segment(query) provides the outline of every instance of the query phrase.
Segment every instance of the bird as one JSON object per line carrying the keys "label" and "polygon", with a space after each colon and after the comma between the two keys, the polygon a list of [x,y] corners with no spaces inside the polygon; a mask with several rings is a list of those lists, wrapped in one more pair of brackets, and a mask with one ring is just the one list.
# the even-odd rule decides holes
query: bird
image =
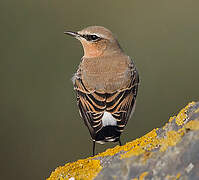
{"label": "bird", "polygon": [[139,76],[138,71],[133,61],[129,56],[125,54],[112,32],[106,28],[101,26],[90,26],[76,32],[72,31],[66,31],[63,33],[72,36],[82,43],[84,54],[79,65],[77,71],[72,78],[73,83],[80,115],[88,129],[93,142],[93,157],[95,154],[95,143],[103,144],[107,142],[118,142],[121,147],[121,142],[120,137],[127,123],[134,111],[139,82]]}

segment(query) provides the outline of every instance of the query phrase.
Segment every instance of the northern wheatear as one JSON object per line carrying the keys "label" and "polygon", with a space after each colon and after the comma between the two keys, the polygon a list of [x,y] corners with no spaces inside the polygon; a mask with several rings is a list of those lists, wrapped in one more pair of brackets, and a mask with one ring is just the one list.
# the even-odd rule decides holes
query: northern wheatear
{"label": "northern wheatear", "polygon": [[72,79],[77,96],[77,102],[81,116],[85,124],[88,128],[93,141],[93,155],[95,155],[95,143],[114,142],[119,141],[121,146],[120,136],[130,117],[134,109],[136,97],[138,89],[139,78],[138,73],[134,64],[130,57],[124,54],[118,42],[109,30],[100,26],[91,26],[77,32],[66,31],[64,33],[74,37],[80,41],[85,52],[77,71]]}

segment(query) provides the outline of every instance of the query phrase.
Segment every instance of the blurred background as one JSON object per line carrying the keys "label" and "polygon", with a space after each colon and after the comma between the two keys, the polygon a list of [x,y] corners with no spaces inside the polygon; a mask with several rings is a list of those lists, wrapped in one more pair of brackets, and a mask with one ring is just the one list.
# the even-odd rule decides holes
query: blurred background
{"label": "blurred background", "polygon": [[[114,33],[126,53],[133,58],[139,71],[141,81],[137,99],[137,104],[134,116],[130,119],[122,137],[123,144],[145,134],[154,128],[162,126],[170,117],[174,115],[189,102],[199,100],[199,68],[199,1],[189,0],[170,0],[164,1],[154,0],[98,1],[61,0],[57,1],[47,0],[25,0],[13,1],[0,0],[0,130],[1,143],[0,150],[0,179],[7,179],[34,180],[47,178],[56,167],[72,161],[90,156],[92,152],[92,143],[87,129],[80,118],[76,104],[76,100],[71,80],[72,75],[76,70],[83,53],[80,43],[76,40],[63,34],[65,30],[76,31],[91,25],[101,25],[106,27]],[[97,152],[101,152],[110,147],[115,147],[115,143],[104,145],[97,145]]]}

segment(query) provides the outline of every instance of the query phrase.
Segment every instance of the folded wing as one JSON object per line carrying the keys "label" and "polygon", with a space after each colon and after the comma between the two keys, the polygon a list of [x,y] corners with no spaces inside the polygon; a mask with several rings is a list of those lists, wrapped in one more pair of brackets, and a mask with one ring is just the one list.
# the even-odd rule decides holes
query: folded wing
{"label": "folded wing", "polygon": [[103,127],[102,118],[105,111],[111,113],[114,118],[116,119],[117,123],[117,131],[122,132],[131,114],[134,107],[138,89],[139,77],[137,72],[134,66],[130,66],[131,70],[131,79],[130,83],[126,88],[117,90],[117,91],[110,93],[94,91],[89,91],[84,85],[80,75],[75,78],[74,84],[74,88],[76,92],[77,96],[77,103],[79,108],[80,114],[83,119],[85,124],[88,128],[93,139],[95,139],[95,137],[96,133],[100,131]]}

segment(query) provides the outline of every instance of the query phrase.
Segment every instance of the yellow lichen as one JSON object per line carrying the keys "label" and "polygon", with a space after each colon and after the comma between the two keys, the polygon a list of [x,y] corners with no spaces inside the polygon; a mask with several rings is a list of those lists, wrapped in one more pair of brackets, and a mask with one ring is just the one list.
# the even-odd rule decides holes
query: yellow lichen
{"label": "yellow lichen", "polygon": [[175,177],[175,175],[168,175],[164,178],[167,180],[178,180],[180,178],[181,174],[182,173],[178,173]]}
{"label": "yellow lichen", "polygon": [[149,175],[148,174],[148,172],[144,172],[140,175],[139,180],[144,180],[145,176]]}
{"label": "yellow lichen", "polygon": [[187,114],[186,113],[189,108],[195,104],[195,102],[192,102],[190,103],[184,108],[179,112],[176,118],[176,124],[179,126],[183,125],[185,120],[187,119]]}
{"label": "yellow lichen", "polygon": [[169,124],[170,123],[177,117],[175,116],[171,117],[170,116],[168,123],[166,123],[162,128],[163,130],[167,130],[166,129]]}
{"label": "yellow lichen", "polygon": [[167,126],[168,128],[169,123],[170,123],[177,117],[175,116],[171,117],[170,117],[168,121],[169,122],[165,124],[162,128],[164,130],[166,130]]}
{"label": "yellow lichen", "polygon": [[148,174],[148,172],[146,171],[139,175],[139,178],[134,178],[131,180],[144,180],[145,178]]}
{"label": "yellow lichen", "polygon": [[196,130],[198,130],[199,128],[199,121],[195,120],[193,120],[189,122],[185,125],[185,129]]}
{"label": "yellow lichen", "polygon": [[92,180],[98,174],[102,168],[100,165],[100,160],[95,160],[91,159],[87,158],[89,159],[79,160],[77,161],[72,163],[68,163],[64,166],[62,167],[58,167],[51,175],[47,180],[68,180],[68,179],[73,177],[76,180],[84,179],[88,180]]}
{"label": "yellow lichen", "polygon": [[161,152],[165,151],[170,146],[174,146],[181,140],[181,136],[185,133],[182,131],[177,132],[175,131],[169,131],[166,133],[166,137],[160,139],[161,148],[160,149]]}
{"label": "yellow lichen", "polygon": [[173,121],[176,117],[177,116],[172,116],[174,117],[170,117],[168,121],[169,121],[169,123]]}
{"label": "yellow lichen", "polygon": [[126,154],[121,154],[121,159],[123,158],[127,158],[132,156],[134,155],[136,156],[141,154],[145,152],[147,151],[145,150],[150,150],[154,148],[155,146],[156,148],[157,142],[158,142],[156,138],[157,136],[156,130],[158,129],[155,129],[153,130],[142,137],[135,140],[131,142],[127,143],[127,147],[129,147],[128,149],[124,148],[124,149],[129,152],[124,153]]}
{"label": "yellow lichen", "polygon": [[198,113],[199,112],[199,108],[195,110],[195,113]]}
{"label": "yellow lichen", "polygon": [[[144,136],[129,143],[127,144],[130,145],[130,150],[126,149],[127,153],[123,154],[121,154],[121,158],[126,158],[130,157],[134,155],[136,156],[142,154],[146,152],[146,150],[149,151],[153,149],[158,146],[161,146],[160,151],[164,151],[170,146],[175,146],[181,139],[185,132],[183,127],[182,129],[181,129],[177,131],[169,131],[167,132],[165,137],[163,138],[156,138],[157,134],[155,129],[151,131],[151,132]],[[183,125],[184,121],[187,117],[186,113],[189,108],[196,103],[192,102],[191,102],[184,108],[179,112],[177,116],[171,117],[168,122],[172,122],[175,118],[176,120],[176,124],[181,125]],[[168,124],[166,124],[163,128],[163,130],[165,130]]]}
{"label": "yellow lichen", "polygon": [[181,173],[179,173],[176,175],[176,179],[179,179],[181,175]]}
{"label": "yellow lichen", "polygon": [[108,149],[104,152],[100,153],[94,157],[101,157],[108,156],[112,156],[123,150],[124,150],[126,145],[122,146],[117,145],[116,147]]}
{"label": "yellow lichen", "polygon": [[144,152],[143,157],[142,156],[141,161],[143,164],[146,163],[147,160],[151,157],[152,153],[150,152]]}
{"label": "yellow lichen", "polygon": [[[121,146],[117,146],[111,149],[107,149],[105,152],[101,153],[94,157],[97,157],[112,156],[122,151],[124,151],[124,152],[132,150],[132,152],[128,152],[129,154],[133,153],[133,155],[138,155],[145,152],[146,151],[142,148],[148,145],[148,149],[149,149],[153,147],[152,141],[156,141],[155,140],[154,136],[155,137],[157,136],[156,132],[157,128],[156,128],[144,136],[133,141],[126,144],[127,145]],[[127,154],[126,156],[128,156]]]}
{"label": "yellow lichen", "polygon": [[[150,132],[143,136],[137,139],[130,142],[123,146],[117,146],[111,149],[108,149],[104,152],[99,154],[94,157],[89,158],[71,163],[69,163],[62,167],[58,167],[51,175],[47,180],[67,180],[72,177],[76,180],[85,179],[90,180],[95,178],[102,168],[100,164],[100,160],[96,160],[93,158],[108,156],[112,156],[122,151],[120,158],[127,158],[133,156],[143,155],[141,159],[143,163],[154,153],[149,151],[154,150],[152,149],[159,147],[161,152],[165,151],[170,146],[174,146],[181,140],[182,136],[186,133],[186,129],[195,130],[199,130],[199,121],[194,120],[189,122],[182,127],[178,131],[171,130],[173,131],[166,131],[164,137],[158,137],[157,132],[158,128],[154,129]],[[183,125],[187,117],[186,113],[189,108],[195,103],[193,102],[188,104],[185,108],[180,111],[178,115],[170,118],[168,122],[172,122],[175,118],[177,126]],[[147,175],[147,171],[141,174],[139,179],[143,178]],[[165,130],[168,124],[168,123],[164,126],[163,130]],[[176,179],[180,177],[180,174],[177,174]]]}
{"label": "yellow lichen", "polygon": [[[160,146],[160,151],[164,151],[170,146],[175,146],[181,139],[181,138],[184,134],[184,128],[181,129],[177,131],[169,131],[167,132],[165,137],[163,138],[156,138],[157,134],[155,129],[151,131],[151,132],[144,136],[129,143],[127,143],[131,146],[130,150],[125,150],[128,151],[128,152],[124,154],[121,154],[121,158],[126,158],[130,157],[134,155],[139,155],[146,152],[146,150],[149,151],[153,149],[158,146]],[[176,117],[176,123],[179,125],[183,125],[184,121],[187,117],[186,112],[194,103],[193,101],[192,103],[190,103],[177,114],[179,115],[170,118],[168,122],[172,122]],[[163,129],[166,129],[167,125],[168,124],[166,124]]]}

